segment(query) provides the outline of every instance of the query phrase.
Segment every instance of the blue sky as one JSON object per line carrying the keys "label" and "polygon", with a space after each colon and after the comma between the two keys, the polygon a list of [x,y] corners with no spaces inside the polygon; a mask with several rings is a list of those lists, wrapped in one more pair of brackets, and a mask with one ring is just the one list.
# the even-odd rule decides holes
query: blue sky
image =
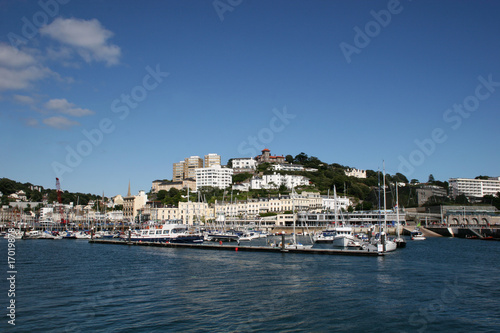
{"label": "blue sky", "polygon": [[130,179],[132,191],[150,190],[152,180],[172,178],[172,164],[192,155],[221,154],[224,164],[229,158],[247,157],[266,147],[274,154],[296,155],[302,152],[326,162],[376,170],[385,161],[387,173],[403,172],[409,179],[427,180],[430,173],[443,182],[451,177],[500,176],[499,166],[500,48],[500,3],[493,1],[268,1],[261,0],[173,1],[111,1],[43,0],[39,1],[0,1],[0,176],[54,188],[56,175],[60,178],[63,189],[88,193],[125,194]]}

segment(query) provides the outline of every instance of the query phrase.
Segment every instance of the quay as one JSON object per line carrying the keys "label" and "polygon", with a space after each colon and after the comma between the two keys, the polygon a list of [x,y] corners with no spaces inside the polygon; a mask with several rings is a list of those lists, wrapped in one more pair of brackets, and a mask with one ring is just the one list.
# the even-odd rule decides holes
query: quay
{"label": "quay", "polygon": [[382,256],[385,254],[377,251],[361,250],[339,249],[316,249],[312,248],[306,249],[284,249],[280,247],[260,246],[221,245],[219,244],[200,244],[178,243],[167,243],[153,242],[137,241],[115,240],[93,239],[88,241],[89,243],[118,245],[141,246],[163,247],[174,248],[191,248],[209,250],[243,251],[250,252],[263,252],[286,253],[318,254],[327,255],[367,256]]}

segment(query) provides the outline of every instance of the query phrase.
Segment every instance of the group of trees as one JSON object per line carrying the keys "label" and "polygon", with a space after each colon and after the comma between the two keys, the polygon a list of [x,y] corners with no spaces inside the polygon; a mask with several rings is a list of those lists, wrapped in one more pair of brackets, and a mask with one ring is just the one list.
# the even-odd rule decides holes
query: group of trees
{"label": "group of trees", "polygon": [[[6,206],[12,199],[7,198],[12,194],[21,190],[25,192],[27,200],[33,202],[41,202],[45,197],[48,203],[53,203],[58,201],[57,196],[57,189],[46,189],[37,185],[40,190],[36,189],[32,189],[33,184],[29,183],[22,183],[6,178],[0,178],[0,192],[2,192],[1,203]],[[68,204],[72,202],[75,204],[87,205],[89,201],[94,200],[94,201],[102,199],[102,197],[93,194],[75,193],[71,193],[67,191],[62,191],[61,194],[62,204]]]}

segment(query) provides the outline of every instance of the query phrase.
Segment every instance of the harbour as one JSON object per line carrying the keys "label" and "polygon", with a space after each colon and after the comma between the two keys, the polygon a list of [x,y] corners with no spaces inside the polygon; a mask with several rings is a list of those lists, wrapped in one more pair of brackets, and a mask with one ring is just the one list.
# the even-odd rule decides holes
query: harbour
{"label": "harbour", "polygon": [[[237,251],[225,244],[220,251],[184,246],[112,246],[100,240],[91,241],[78,239],[56,241],[16,240],[17,277],[16,284],[16,329],[23,331],[86,332],[94,331],[135,332],[167,331],[200,332],[279,332],[283,331],[306,332],[359,331],[373,332],[388,331],[412,332],[456,331],[493,332],[500,326],[499,267],[496,262],[500,251],[496,242],[479,242],[456,238],[434,237],[421,242],[409,241],[406,248],[375,257],[331,255],[307,255],[292,252],[284,253]],[[5,249],[7,241],[0,238],[0,248]],[[7,324],[2,320],[0,330],[6,331]]]}

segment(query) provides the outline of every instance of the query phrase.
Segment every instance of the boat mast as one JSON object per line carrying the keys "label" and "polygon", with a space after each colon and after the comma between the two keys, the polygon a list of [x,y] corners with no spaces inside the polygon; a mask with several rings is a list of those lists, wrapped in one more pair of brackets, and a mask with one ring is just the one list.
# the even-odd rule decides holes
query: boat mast
{"label": "boat mast", "polygon": [[295,209],[295,201],[294,188],[292,188],[292,204],[293,222],[293,243],[295,246],[296,242],[296,235],[295,226],[296,222]]}
{"label": "boat mast", "polygon": [[385,161],[383,161],[383,181],[384,197],[384,201],[383,205],[384,211],[384,232],[387,232],[387,221],[386,204],[386,188],[385,171]]}
{"label": "boat mast", "polygon": [[338,215],[337,200],[336,187],[334,184],[334,211],[335,227],[339,226],[338,225]]}
{"label": "boat mast", "polygon": [[396,223],[397,231],[397,237],[399,240],[400,236],[400,229],[399,225],[400,223],[399,214],[399,210],[398,193],[398,183],[396,180],[396,211],[397,225]]}

